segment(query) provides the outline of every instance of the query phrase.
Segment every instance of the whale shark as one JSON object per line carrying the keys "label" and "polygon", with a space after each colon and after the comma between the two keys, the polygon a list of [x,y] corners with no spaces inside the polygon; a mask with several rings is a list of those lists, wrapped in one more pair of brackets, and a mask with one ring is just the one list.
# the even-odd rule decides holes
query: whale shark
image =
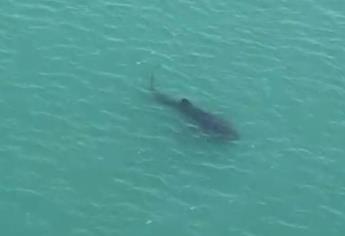
{"label": "whale shark", "polygon": [[161,104],[168,106],[181,113],[187,118],[202,131],[202,133],[208,136],[222,139],[223,140],[229,140],[231,141],[239,139],[239,134],[230,123],[222,118],[199,107],[193,104],[189,99],[185,98],[177,99],[173,98],[168,95],[163,93],[158,90],[155,85],[155,78],[152,73],[150,80],[150,90],[153,95],[154,99]]}

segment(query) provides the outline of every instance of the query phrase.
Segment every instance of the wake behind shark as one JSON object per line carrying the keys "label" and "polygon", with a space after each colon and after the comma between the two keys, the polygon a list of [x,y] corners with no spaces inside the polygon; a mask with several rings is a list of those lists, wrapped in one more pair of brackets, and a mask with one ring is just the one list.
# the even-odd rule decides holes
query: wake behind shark
{"label": "wake behind shark", "polygon": [[154,83],[155,79],[152,74],[150,82],[150,89],[154,97],[158,102],[162,104],[173,108],[181,113],[191,120],[195,124],[206,134],[213,137],[220,138],[226,140],[235,140],[239,139],[239,135],[237,131],[232,127],[230,123],[217,116],[206,111],[198,107],[191,103],[188,99],[184,98],[179,100],[172,98],[168,95],[164,94],[157,90]]}

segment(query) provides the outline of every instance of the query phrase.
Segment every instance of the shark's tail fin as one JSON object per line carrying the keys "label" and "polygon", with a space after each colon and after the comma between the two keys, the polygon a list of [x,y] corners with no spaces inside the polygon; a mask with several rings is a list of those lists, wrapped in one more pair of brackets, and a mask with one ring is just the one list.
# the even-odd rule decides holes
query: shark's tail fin
{"label": "shark's tail fin", "polygon": [[160,65],[156,65],[153,70],[153,72],[151,72],[150,83],[150,87],[149,87],[151,91],[155,92],[157,91],[156,89],[155,82],[156,78],[155,80],[155,74],[154,72],[162,66]]}
{"label": "shark's tail fin", "polygon": [[155,86],[155,78],[153,73],[152,72],[150,79],[150,90],[152,91],[156,91]]}

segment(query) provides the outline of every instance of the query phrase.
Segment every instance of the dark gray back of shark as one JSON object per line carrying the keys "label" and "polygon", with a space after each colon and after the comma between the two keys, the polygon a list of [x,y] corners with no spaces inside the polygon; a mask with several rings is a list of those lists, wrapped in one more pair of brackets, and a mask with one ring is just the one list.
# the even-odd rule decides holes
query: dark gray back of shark
{"label": "dark gray back of shark", "polygon": [[179,104],[179,110],[188,117],[190,118],[207,134],[218,138],[230,140],[235,140],[239,139],[239,135],[237,131],[232,127],[230,123],[214,115],[199,108],[195,106],[187,99],[183,98]]}
{"label": "dark gray back of shark", "polygon": [[203,132],[214,137],[226,140],[235,140],[239,139],[239,135],[237,131],[231,126],[231,124],[220,118],[193,105],[188,99],[184,98],[179,101],[168,96],[162,93],[157,91],[154,86],[153,76],[151,79],[151,87],[150,87],[155,99],[160,103],[174,108],[178,110],[188,118],[198,125]]}

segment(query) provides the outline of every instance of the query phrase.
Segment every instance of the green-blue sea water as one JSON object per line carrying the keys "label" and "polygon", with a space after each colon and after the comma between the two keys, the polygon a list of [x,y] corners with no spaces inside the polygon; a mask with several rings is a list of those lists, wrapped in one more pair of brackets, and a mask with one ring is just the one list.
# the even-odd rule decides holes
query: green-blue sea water
{"label": "green-blue sea water", "polygon": [[[243,0],[239,1],[221,0],[104,0],[88,1],[46,0],[0,0],[0,235],[5,236],[94,236],[153,236],[211,236],[235,235],[242,236],[345,236],[345,43],[345,2],[338,0]],[[240,132],[241,140],[231,143],[215,142],[190,128],[188,122],[175,111],[157,103],[147,89],[152,72],[156,77],[156,85],[159,90],[177,99],[184,97],[206,110],[227,119]]]}

